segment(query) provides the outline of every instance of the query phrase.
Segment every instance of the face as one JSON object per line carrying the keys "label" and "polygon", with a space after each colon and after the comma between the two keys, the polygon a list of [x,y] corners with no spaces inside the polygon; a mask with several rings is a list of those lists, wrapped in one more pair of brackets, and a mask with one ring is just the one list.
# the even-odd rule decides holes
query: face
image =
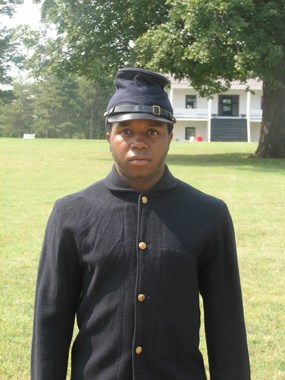
{"label": "face", "polygon": [[116,122],[112,124],[111,131],[106,136],[110,146],[110,150],[112,153],[118,173],[125,178],[134,189],[138,191],[144,191],[148,190],[156,184],[162,176],[164,171],[164,163],[172,137],[172,133],[168,134],[167,123],[154,120],[127,120],[129,121]]}

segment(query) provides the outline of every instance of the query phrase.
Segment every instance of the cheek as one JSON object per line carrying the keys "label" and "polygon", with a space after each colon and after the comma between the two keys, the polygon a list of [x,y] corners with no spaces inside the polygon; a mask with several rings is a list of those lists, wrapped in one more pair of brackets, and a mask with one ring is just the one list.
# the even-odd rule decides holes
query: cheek
{"label": "cheek", "polygon": [[110,149],[110,150],[113,154],[114,155],[119,156],[124,154],[128,149],[128,144],[120,137],[116,138],[116,137],[109,139]]}

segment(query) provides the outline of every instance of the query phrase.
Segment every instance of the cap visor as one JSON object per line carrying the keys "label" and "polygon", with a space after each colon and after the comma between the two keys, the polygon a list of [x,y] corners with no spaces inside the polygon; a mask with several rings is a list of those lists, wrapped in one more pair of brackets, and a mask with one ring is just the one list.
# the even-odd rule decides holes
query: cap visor
{"label": "cap visor", "polygon": [[128,113],[124,114],[118,114],[107,118],[107,121],[110,123],[122,121],[133,120],[155,120],[164,122],[168,123],[172,123],[171,121],[161,116],[157,116],[152,114],[144,113]]}

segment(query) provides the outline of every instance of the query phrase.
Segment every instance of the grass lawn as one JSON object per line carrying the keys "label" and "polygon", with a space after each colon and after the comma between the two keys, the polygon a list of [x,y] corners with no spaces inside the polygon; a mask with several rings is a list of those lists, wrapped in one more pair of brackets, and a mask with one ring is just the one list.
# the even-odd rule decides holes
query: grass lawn
{"label": "grass lawn", "polygon": [[[249,346],[252,371],[252,380],[285,380],[285,210],[285,160],[260,160],[247,157],[256,149],[255,144],[239,143],[192,143],[172,142],[167,162],[174,175],[200,189],[225,200],[229,207],[235,225]],[[55,199],[80,189],[105,176],[112,166],[112,160],[106,141],[70,140],[44,140],[0,139],[0,226],[0,285],[1,289],[0,308],[0,379],[29,380],[30,343],[31,339],[34,295],[37,268],[45,225]],[[205,353],[205,342],[202,338],[202,349]]]}

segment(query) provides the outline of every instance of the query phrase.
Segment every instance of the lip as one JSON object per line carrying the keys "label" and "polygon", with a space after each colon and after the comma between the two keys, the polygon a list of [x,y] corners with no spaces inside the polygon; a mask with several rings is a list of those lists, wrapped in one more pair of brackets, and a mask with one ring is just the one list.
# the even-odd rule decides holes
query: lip
{"label": "lip", "polygon": [[147,165],[150,161],[151,160],[145,157],[133,157],[129,159],[129,161],[132,165],[137,166],[142,166]]}

